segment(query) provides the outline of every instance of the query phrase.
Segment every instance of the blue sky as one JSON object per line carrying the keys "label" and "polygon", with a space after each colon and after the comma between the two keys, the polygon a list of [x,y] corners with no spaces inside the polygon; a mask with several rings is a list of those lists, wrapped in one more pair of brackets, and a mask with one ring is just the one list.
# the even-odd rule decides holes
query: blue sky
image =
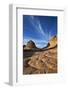
{"label": "blue sky", "polygon": [[23,32],[24,44],[26,44],[29,40],[33,40],[35,43],[37,47],[42,48],[46,46],[49,40],[52,36],[57,35],[57,16],[39,16],[27,15],[23,15]]}

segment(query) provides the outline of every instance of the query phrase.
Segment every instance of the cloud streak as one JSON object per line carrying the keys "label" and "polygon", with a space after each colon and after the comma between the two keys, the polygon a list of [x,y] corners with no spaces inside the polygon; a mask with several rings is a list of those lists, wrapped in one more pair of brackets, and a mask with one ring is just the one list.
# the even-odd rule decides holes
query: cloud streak
{"label": "cloud streak", "polygon": [[39,20],[34,17],[35,16],[30,16],[30,21],[34,28],[36,29],[38,33],[44,37],[45,37],[45,33]]}
{"label": "cloud streak", "polygon": [[45,44],[48,43],[48,42],[52,36],[53,36],[58,33],[56,33],[57,27],[57,17],[47,16],[42,17],[44,16],[38,16],[28,15],[24,15],[24,20],[23,18],[24,24],[24,38],[23,43],[26,44],[29,40],[33,40],[37,46],[38,45],[40,47],[41,47]]}

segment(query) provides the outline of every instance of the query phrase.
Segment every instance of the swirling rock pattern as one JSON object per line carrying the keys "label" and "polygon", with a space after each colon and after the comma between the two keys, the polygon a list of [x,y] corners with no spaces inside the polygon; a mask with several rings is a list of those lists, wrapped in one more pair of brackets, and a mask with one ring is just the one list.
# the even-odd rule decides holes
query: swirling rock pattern
{"label": "swirling rock pattern", "polygon": [[[51,38],[49,42],[50,46],[49,44],[48,46],[45,50],[45,47],[44,50],[40,51],[42,50],[39,51],[31,52],[32,54],[27,57],[24,58],[24,65],[23,74],[39,74],[52,73],[57,73],[58,69],[57,71],[57,40],[56,36],[55,36]],[[30,52],[29,50],[28,55]]]}

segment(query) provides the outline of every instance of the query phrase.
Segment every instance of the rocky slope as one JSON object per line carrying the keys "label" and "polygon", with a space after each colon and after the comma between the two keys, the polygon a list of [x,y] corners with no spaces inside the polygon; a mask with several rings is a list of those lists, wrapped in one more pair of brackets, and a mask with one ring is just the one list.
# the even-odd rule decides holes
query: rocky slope
{"label": "rocky slope", "polygon": [[28,64],[25,70],[24,69],[24,74],[31,74],[35,73],[33,74],[44,73],[56,73],[57,71],[57,48],[55,48],[45,51],[39,52],[35,52],[32,57],[30,57],[27,63]]}
{"label": "rocky slope", "polygon": [[[50,39],[48,47],[45,49],[44,47],[44,50],[35,52],[30,52],[33,54],[31,55],[30,55],[24,58],[24,65],[23,74],[38,74],[51,73],[57,73],[57,37],[55,36]],[[30,53],[29,51],[28,54]]]}

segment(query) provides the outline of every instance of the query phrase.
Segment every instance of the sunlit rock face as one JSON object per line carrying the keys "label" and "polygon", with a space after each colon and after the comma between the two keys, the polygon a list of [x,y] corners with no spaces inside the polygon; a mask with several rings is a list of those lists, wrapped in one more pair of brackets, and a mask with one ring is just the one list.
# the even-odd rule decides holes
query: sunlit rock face
{"label": "sunlit rock face", "polygon": [[54,36],[50,39],[49,44],[50,42],[50,47],[53,47],[57,45],[57,38],[58,37]]}

